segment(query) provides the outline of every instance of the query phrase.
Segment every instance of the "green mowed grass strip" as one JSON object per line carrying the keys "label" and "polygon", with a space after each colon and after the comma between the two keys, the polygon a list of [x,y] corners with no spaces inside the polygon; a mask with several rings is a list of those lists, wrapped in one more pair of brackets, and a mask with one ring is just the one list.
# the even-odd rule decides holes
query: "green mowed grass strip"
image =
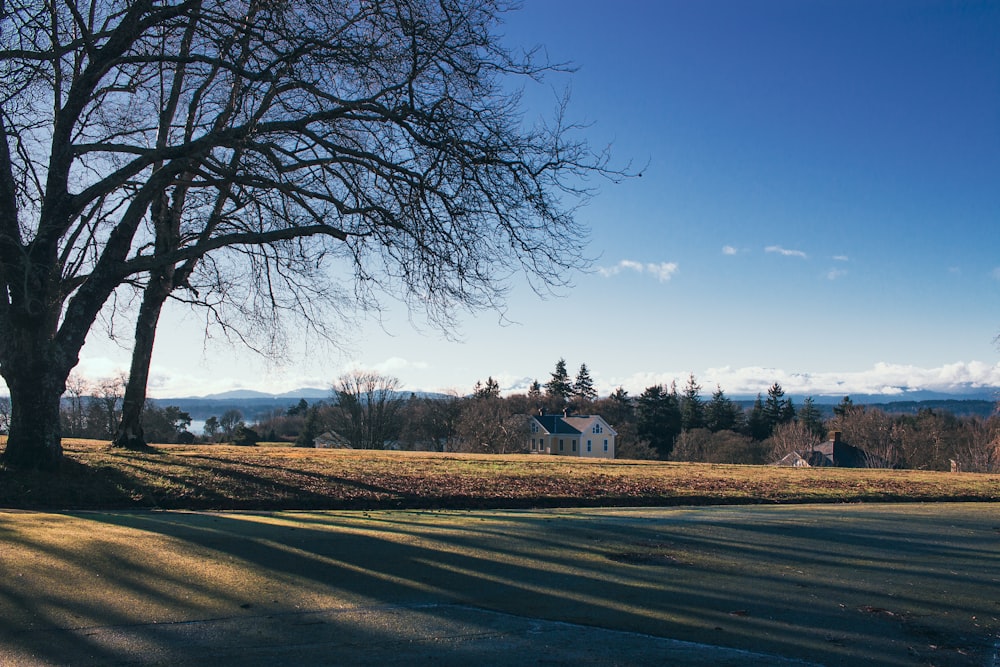
{"label": "green mowed grass strip", "polygon": [[964,474],[918,471],[777,468],[765,466],[735,466],[620,460],[610,461],[571,459],[565,457],[298,449],[284,447],[158,446],[147,452],[123,452],[94,441],[67,441],[64,467],[57,475],[28,473],[0,468],[0,507],[31,509],[159,508],[168,509],[366,509],[389,508],[512,508],[574,506],[627,506],[697,504],[904,501],[994,501],[1000,498],[1000,475]]}
{"label": "green mowed grass strip", "polygon": [[[115,626],[136,639],[133,645],[156,641],[155,624],[224,618],[265,618],[310,611],[401,605],[463,604],[528,617],[576,623],[798,658],[826,665],[985,665],[992,654],[1000,631],[1000,505],[993,503],[935,503],[711,507],[440,511],[168,512],[1,513],[0,648],[42,657],[55,664],[102,650],[110,663],[128,657],[92,643],[86,629]],[[373,642],[392,642],[394,628],[345,626],[336,631]],[[36,632],[41,628],[64,628],[61,634]]]}

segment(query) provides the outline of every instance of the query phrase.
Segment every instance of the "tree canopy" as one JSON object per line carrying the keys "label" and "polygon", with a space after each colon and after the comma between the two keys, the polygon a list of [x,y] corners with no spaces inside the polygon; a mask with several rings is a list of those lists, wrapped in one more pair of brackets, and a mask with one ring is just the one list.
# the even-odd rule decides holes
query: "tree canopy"
{"label": "tree canopy", "polygon": [[[3,459],[10,465],[53,468],[60,462],[59,398],[89,332],[120,291],[160,286],[152,305],[174,290],[209,308],[218,321],[244,322],[248,331],[274,332],[281,312],[300,312],[319,327],[326,320],[319,309],[344,295],[350,308],[376,303],[382,291],[397,295],[438,325],[449,326],[457,308],[498,307],[514,274],[525,273],[536,289],[562,284],[569,270],[580,264],[585,235],[571,215],[590,173],[610,175],[604,155],[590,151],[560,110],[549,123],[527,124],[510,76],[538,80],[552,67],[533,52],[517,57],[501,45],[494,30],[506,2],[459,0],[378,2],[194,0],[69,1],[58,3],[6,2],[0,17],[0,371],[12,393],[10,435]],[[332,266],[353,274],[353,286],[339,292],[327,278]]]}

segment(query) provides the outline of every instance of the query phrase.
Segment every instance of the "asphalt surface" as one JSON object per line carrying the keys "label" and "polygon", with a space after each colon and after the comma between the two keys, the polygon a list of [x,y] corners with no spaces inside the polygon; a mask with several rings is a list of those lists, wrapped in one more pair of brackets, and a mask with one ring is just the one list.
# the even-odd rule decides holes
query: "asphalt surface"
{"label": "asphalt surface", "polygon": [[[268,667],[275,665],[435,665],[440,667],[478,665],[677,665],[739,667],[750,665],[800,667],[811,664],[775,656],[571,624],[518,617],[460,605],[428,604],[409,606],[345,609],[211,619],[176,621],[164,624],[42,629],[33,631],[28,643],[46,645],[42,655],[14,646],[0,647],[0,664],[7,666],[64,665],[91,667],[122,665],[170,665]],[[91,647],[90,653],[80,648],[83,644]]]}
{"label": "asphalt surface", "polygon": [[690,508],[469,512],[96,512],[62,513],[0,512],[0,666],[204,665],[214,667],[270,665],[782,665],[844,667],[858,664],[998,667],[1000,634],[1000,504]]}

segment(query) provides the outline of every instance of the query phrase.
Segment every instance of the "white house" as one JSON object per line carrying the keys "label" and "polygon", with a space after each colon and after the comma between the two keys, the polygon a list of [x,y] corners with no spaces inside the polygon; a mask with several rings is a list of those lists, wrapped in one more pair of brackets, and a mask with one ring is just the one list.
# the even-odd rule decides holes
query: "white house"
{"label": "white house", "polygon": [[534,415],[529,417],[529,430],[527,448],[530,453],[610,459],[615,458],[615,443],[617,432],[600,415]]}

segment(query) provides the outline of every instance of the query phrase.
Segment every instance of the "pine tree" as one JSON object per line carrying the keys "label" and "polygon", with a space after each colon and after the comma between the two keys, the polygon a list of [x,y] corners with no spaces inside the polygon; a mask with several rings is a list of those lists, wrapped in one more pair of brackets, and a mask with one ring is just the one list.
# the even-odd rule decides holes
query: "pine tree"
{"label": "pine tree", "polygon": [[798,421],[811,433],[819,437],[824,436],[824,426],[821,414],[816,407],[812,398],[809,397],[804,400],[803,405],[798,411],[797,416]]}
{"label": "pine tree", "polygon": [[680,399],[681,423],[682,430],[691,430],[705,427],[705,412],[704,405],[700,397],[700,392],[701,388],[696,382],[693,373],[689,375],[688,382],[683,394]]}
{"label": "pine tree", "polygon": [[636,426],[638,438],[649,443],[662,459],[668,459],[677,437],[681,433],[679,404],[675,384],[668,393],[662,385],[655,385],[645,389],[637,401],[636,414]]}
{"label": "pine tree", "polygon": [[601,402],[601,412],[602,416],[617,428],[627,422],[632,422],[634,410],[633,400],[623,388],[619,386],[610,394],[608,398]]}
{"label": "pine tree", "polygon": [[573,385],[573,396],[582,402],[589,402],[594,401],[597,397],[597,392],[586,364],[584,362],[580,367]]}
{"label": "pine tree", "polygon": [[749,436],[755,440],[762,441],[769,437],[770,433],[770,425],[766,416],[764,404],[761,395],[758,393],[757,397],[750,411],[747,421],[747,431]]}
{"label": "pine tree", "polygon": [[538,403],[541,398],[541,385],[536,378],[531,384],[528,391],[528,399],[533,403]]}
{"label": "pine tree", "polygon": [[775,382],[768,390],[768,395],[763,407],[764,415],[767,426],[767,434],[764,439],[770,436],[778,425],[790,422],[794,419],[795,415],[794,407],[791,400],[785,398],[784,392],[779,383]]}
{"label": "pine tree", "polygon": [[564,403],[569,399],[573,392],[573,387],[568,375],[566,368],[566,363],[564,359],[560,358],[556,365],[555,369],[551,375],[550,381],[545,384],[546,394],[548,397],[556,399]]}
{"label": "pine tree", "polygon": [[474,389],[473,397],[478,399],[485,398],[498,398],[500,395],[500,388],[498,382],[489,376],[484,386],[481,382],[477,382]]}
{"label": "pine tree", "polygon": [[833,408],[835,415],[842,417],[846,416],[854,407],[852,399],[848,396],[844,396],[838,405]]}
{"label": "pine tree", "polygon": [[736,430],[740,428],[743,416],[741,408],[725,395],[722,389],[717,384],[717,389],[713,394],[712,399],[705,407],[705,417],[706,427],[715,432],[727,430]]}
{"label": "pine tree", "polygon": [[305,417],[302,429],[298,435],[295,442],[295,447],[313,447],[315,440],[320,434],[321,426],[318,406],[306,407],[305,413]]}

